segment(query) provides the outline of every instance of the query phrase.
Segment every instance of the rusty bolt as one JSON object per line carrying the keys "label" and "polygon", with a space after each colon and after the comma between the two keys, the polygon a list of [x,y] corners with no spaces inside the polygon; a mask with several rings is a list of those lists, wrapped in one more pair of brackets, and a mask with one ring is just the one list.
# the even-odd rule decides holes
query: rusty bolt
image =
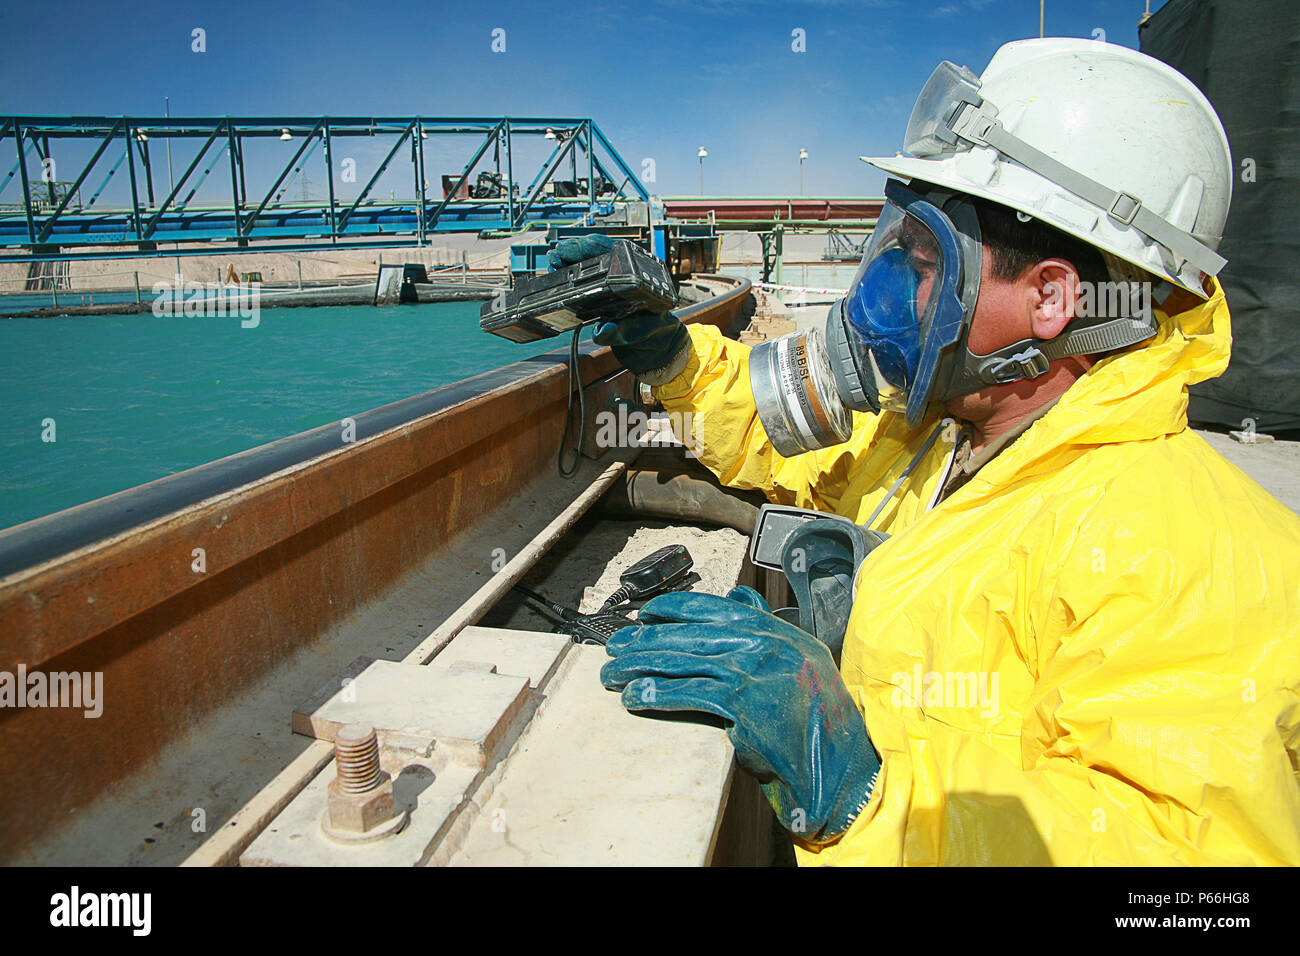
{"label": "rusty bolt", "polygon": [[397,832],[406,821],[407,812],[396,813],[392,780],[389,774],[380,769],[378,740],[373,726],[353,724],[340,729],[335,738],[335,759],[337,776],[329,785],[326,811],[322,819],[322,826],[327,835],[338,840],[353,842],[377,839]]}
{"label": "rusty bolt", "polygon": [[382,774],[380,767],[378,740],[374,727],[360,724],[349,724],[340,729],[335,738],[335,758],[337,773],[336,781],[339,791],[349,794],[365,794],[377,788]]}

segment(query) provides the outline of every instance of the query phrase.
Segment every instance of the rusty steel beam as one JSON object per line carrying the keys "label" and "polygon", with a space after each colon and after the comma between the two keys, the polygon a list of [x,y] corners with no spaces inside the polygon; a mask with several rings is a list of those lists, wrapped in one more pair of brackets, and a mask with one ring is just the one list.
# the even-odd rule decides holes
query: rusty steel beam
{"label": "rusty steel beam", "polygon": [[711,220],[720,224],[740,222],[744,223],[801,221],[806,222],[872,221],[877,220],[884,206],[884,198],[742,197],[713,198],[705,197],[664,197],[665,215],[678,220]]}
{"label": "rusty steel beam", "polygon": [[[150,760],[203,716],[244,689],[481,520],[554,465],[569,393],[564,349],[356,416],[356,442],[343,443],[339,426],[326,426],[0,533],[0,671],[100,672],[110,706],[95,720],[74,709],[0,708],[0,860],[10,859],[32,838]],[[728,327],[749,299],[747,281],[735,280],[731,292],[678,311],[686,319]],[[587,346],[579,363],[584,384],[606,379],[619,369],[609,349]],[[195,548],[203,548],[205,570],[195,571]]]}

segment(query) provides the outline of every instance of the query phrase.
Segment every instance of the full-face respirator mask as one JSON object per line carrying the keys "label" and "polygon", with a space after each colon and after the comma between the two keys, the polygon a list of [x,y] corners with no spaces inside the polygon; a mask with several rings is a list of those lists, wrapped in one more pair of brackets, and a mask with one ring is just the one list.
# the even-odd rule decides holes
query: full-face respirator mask
{"label": "full-face respirator mask", "polygon": [[980,290],[983,249],[978,215],[972,202],[962,195],[933,188],[922,195],[893,180],[886,182],[886,202],[863,259],[846,295],[831,305],[824,328],[800,331],[754,346],[750,356],[750,382],[759,416],[776,451],[787,457],[845,442],[852,432],[852,411],[902,413],[912,429],[919,426],[934,403],[1047,372],[1052,360],[1069,355],[1107,352],[1151,338],[1158,326],[1149,305],[1119,315],[1078,318],[1050,342],[1029,337],[985,355],[971,354],[966,344]]}
{"label": "full-face respirator mask", "polygon": [[979,292],[982,250],[978,218],[971,202],[951,194],[932,193],[925,199],[894,180],[886,184],[886,202],[869,245],[847,293],[830,307],[824,329],[801,331],[755,346],[750,355],[750,380],[759,414],[775,448],[785,457],[847,441],[851,431],[851,411],[904,413],[913,427],[920,423],[930,402],[946,398],[971,380],[957,360]]}

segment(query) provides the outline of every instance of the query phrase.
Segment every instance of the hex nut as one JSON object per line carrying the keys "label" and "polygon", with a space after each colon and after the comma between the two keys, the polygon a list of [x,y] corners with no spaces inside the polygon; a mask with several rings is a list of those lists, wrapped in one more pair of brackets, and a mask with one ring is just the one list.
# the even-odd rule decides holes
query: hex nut
{"label": "hex nut", "polygon": [[327,811],[329,822],[332,828],[343,833],[362,835],[391,820],[395,814],[393,783],[390,774],[381,771],[379,783],[374,789],[362,794],[349,794],[340,791],[337,779],[331,781],[328,788]]}

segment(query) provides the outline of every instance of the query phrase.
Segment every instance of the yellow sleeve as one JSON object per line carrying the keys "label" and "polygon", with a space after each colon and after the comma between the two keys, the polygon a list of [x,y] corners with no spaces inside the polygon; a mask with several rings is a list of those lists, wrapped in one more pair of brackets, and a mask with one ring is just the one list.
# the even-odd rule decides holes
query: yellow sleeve
{"label": "yellow sleeve", "polygon": [[876,416],[854,413],[854,437],[848,443],[787,459],[773,449],[756,410],[749,381],[749,346],[724,337],[718,329],[710,326],[688,325],[692,349],[685,371],[672,381],[653,390],[670,414],[676,433],[723,484],[742,490],[755,490],[780,503],[834,512],[847,483],[863,430],[875,429]]}

